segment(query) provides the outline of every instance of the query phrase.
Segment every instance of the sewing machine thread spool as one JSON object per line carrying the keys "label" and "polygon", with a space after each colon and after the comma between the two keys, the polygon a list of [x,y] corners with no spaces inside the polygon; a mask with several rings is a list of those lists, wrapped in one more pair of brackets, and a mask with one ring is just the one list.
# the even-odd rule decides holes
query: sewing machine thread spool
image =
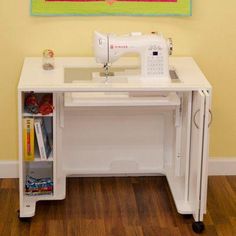
{"label": "sewing machine thread spool", "polygon": [[55,65],[54,64],[54,53],[53,51],[49,49],[45,49],[43,52],[42,65],[43,69],[46,70],[53,70]]}

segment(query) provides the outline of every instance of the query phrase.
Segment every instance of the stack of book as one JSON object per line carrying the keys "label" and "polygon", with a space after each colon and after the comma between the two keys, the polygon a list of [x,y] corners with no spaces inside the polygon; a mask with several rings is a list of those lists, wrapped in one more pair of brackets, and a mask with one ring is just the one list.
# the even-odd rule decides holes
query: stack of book
{"label": "stack of book", "polygon": [[44,119],[45,118],[42,117],[38,118],[24,118],[23,120],[24,124],[23,125],[24,129],[23,133],[24,143],[24,160],[27,161],[33,161],[35,158],[35,137],[36,137],[39,154],[41,160],[46,160],[49,158],[50,154],[52,151],[52,143],[46,128],[45,125]]}
{"label": "stack of book", "polygon": [[24,118],[23,121],[23,132],[24,150],[24,160],[26,161],[30,161],[34,160],[35,151],[33,150],[35,149],[34,144],[34,119],[32,118]]}

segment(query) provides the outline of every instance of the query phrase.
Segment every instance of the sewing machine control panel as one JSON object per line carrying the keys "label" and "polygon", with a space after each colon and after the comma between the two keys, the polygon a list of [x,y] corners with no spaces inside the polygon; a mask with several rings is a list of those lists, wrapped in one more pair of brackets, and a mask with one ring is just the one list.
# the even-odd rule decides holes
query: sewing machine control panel
{"label": "sewing machine control panel", "polygon": [[148,50],[147,67],[147,75],[150,76],[155,75],[160,76],[164,75],[163,64],[163,56],[161,51],[154,48],[154,50],[152,49]]}

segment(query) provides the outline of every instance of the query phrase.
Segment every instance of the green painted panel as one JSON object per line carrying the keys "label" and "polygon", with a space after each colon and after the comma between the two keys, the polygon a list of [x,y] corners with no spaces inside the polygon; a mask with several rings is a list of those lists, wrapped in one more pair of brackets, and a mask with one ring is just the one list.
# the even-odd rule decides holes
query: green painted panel
{"label": "green painted panel", "polygon": [[31,0],[31,15],[38,16],[63,15],[79,15],[83,16],[90,15],[122,15],[145,16],[168,15],[180,15],[187,16],[191,15],[191,0],[177,0],[177,2],[157,2],[125,1],[116,1],[111,4],[105,1],[97,1],[75,2],[51,2],[43,0]]}

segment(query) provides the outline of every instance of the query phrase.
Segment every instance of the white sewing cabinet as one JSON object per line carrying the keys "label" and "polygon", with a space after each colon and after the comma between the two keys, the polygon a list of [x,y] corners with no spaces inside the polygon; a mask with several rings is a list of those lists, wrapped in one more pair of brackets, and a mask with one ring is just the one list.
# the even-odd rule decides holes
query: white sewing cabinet
{"label": "white sewing cabinet", "polygon": [[[136,75],[139,62],[134,58],[123,58],[113,64],[111,69],[117,75],[105,81],[97,76],[101,66],[95,63],[93,58],[68,58],[55,58],[55,69],[51,71],[42,70],[42,58],[26,58],[23,67],[18,87],[19,140],[20,218],[34,217],[36,202],[42,200],[57,200],[66,198],[66,177],[71,175],[86,176],[129,176],[156,175],[161,174],[166,176],[178,212],[182,214],[192,214],[198,231],[202,230],[201,225],[206,209],[208,165],[208,129],[211,118],[210,106],[211,102],[211,86],[192,58],[188,57],[174,57],[170,59],[170,64],[175,68],[178,78],[174,78],[171,82],[139,82]],[[35,152],[35,160],[30,162],[24,161],[22,121],[24,117],[39,117],[43,115],[26,113],[24,109],[24,98],[31,91],[40,95],[51,93],[53,96],[54,112],[46,117],[52,133],[53,150],[48,160],[41,160]],[[53,190],[51,194],[31,196],[25,194],[25,187],[26,175],[30,175],[35,178],[51,177],[53,181]]]}

